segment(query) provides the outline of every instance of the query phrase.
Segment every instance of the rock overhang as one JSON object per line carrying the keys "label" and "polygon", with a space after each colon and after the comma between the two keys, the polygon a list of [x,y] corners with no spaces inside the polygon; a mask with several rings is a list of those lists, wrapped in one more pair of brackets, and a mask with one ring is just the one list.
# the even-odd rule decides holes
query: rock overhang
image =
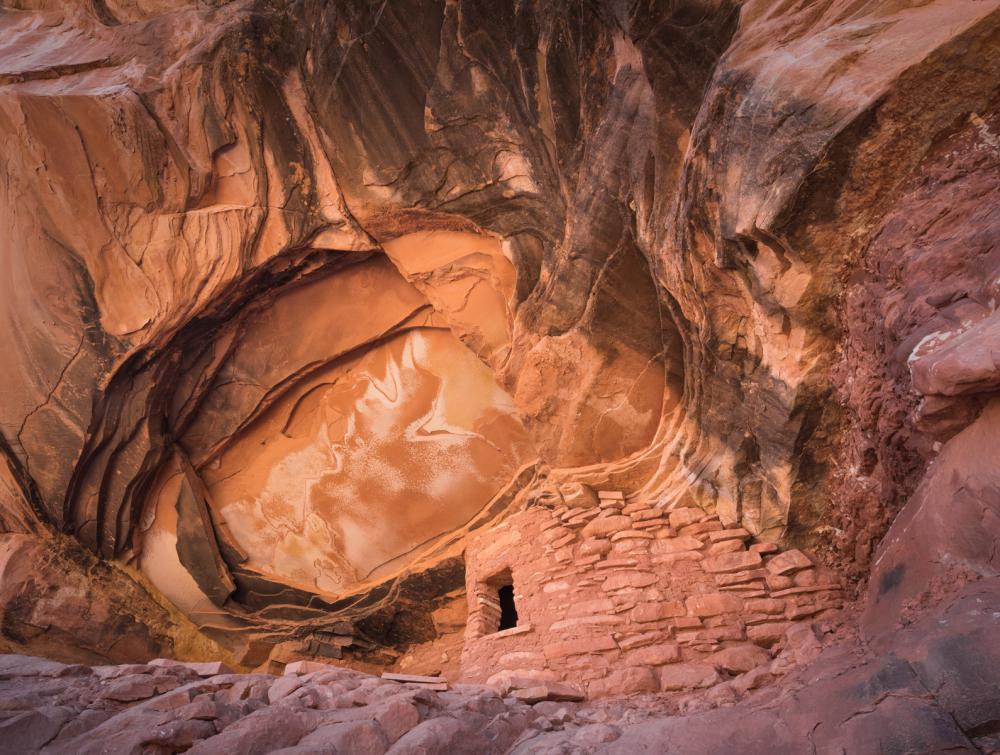
{"label": "rock overhang", "polygon": [[[765,3],[707,3],[640,13],[600,8],[520,8],[426,1],[375,9],[359,5],[233,3],[166,14],[121,2],[5,13],[0,130],[20,147],[5,156],[8,200],[0,209],[19,244],[4,246],[9,392],[1,403],[3,526],[59,545],[60,565],[141,562],[164,570],[158,582],[202,599],[188,611],[214,636],[247,638],[305,656],[404,647],[455,632],[452,613],[466,576],[461,551],[552,483],[621,489],[668,512],[700,509],[760,539],[800,546],[855,578],[863,577],[894,514],[916,489],[921,513],[900,518],[874,569],[886,587],[872,631],[911,620],[963,579],[991,574],[975,548],[972,570],[939,569],[962,551],[934,502],[955,492],[941,476],[917,488],[936,455],[974,479],[955,494],[956,510],[990,530],[995,503],[989,470],[956,465],[949,447],[975,450],[991,437],[997,361],[989,352],[996,304],[995,213],[986,198],[995,187],[995,10],[990,3],[932,3],[871,9],[835,3],[774,10]],[[524,426],[524,451],[454,510],[478,514],[409,555],[387,559],[419,539],[430,516],[397,533],[338,508],[356,491],[323,482],[317,497],[259,483],[292,454],[328,441],[336,395],[418,372],[410,407],[446,395],[427,386],[460,370]],[[295,299],[380,268],[405,283],[412,310],[379,301],[364,318],[342,313],[332,301],[304,307],[360,326],[395,311],[378,344],[337,345],[335,324],[289,339]],[[107,573],[82,590],[126,595],[145,607],[132,648],[166,642],[164,614]],[[449,406],[420,426],[432,443],[465,434],[493,401]],[[355,532],[350,548],[317,547],[310,514]],[[343,595],[331,579],[367,570],[373,583]],[[106,560],[93,563],[51,532],[64,531]],[[304,503],[261,508],[259,489]],[[936,560],[913,564],[909,541],[926,543]],[[11,605],[11,622],[26,643],[35,631]],[[388,517],[386,485],[366,492]],[[155,497],[179,520],[164,528]],[[264,660],[268,650],[246,648],[245,662]],[[109,652],[89,633],[86,653]],[[15,537],[11,553],[38,552]],[[315,564],[319,551],[349,555]],[[459,452],[439,461],[470,467]]]}

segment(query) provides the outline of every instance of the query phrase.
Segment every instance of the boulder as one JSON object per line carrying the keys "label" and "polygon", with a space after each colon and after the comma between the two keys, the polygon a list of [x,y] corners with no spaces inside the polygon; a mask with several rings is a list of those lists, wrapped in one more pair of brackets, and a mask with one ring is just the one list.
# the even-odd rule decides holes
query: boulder
{"label": "boulder", "polygon": [[710,655],[706,660],[716,668],[731,674],[742,674],[770,662],[771,654],[757,645],[751,644],[742,644],[728,647]]}
{"label": "boulder", "polygon": [[695,689],[708,687],[720,681],[720,677],[714,666],[708,663],[686,662],[664,666],[659,669],[659,686],[664,691],[673,691]]}
{"label": "boulder", "polygon": [[603,678],[592,681],[588,687],[588,694],[590,698],[597,698],[625,696],[644,693],[655,693],[661,688],[656,674],[652,669],[644,667],[634,667],[615,671]]}

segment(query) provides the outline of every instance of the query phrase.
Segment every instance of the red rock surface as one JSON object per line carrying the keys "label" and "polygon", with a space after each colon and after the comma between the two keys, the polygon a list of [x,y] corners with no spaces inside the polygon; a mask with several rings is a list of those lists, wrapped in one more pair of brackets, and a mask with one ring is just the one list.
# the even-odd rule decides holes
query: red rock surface
{"label": "red rock surface", "polygon": [[[271,0],[13,0],[0,13],[0,346],[0,651],[0,743],[17,751],[75,751],[640,752],[999,752],[1000,555],[1000,2],[992,0],[617,3]],[[302,661],[492,683],[495,689],[407,690],[342,667],[327,678],[271,675]],[[162,655],[256,672],[216,676],[146,661]],[[518,624],[500,630],[504,614],[509,586]]]}
{"label": "red rock surface", "polygon": [[[598,498],[620,505],[585,509],[551,506],[553,495],[539,496],[532,505],[467,541],[465,562],[469,617],[460,666],[461,678],[494,684],[510,677],[567,682],[593,698],[706,687],[722,681],[716,670],[747,672],[772,660],[768,649],[781,640],[791,622],[835,617],[843,604],[843,589],[835,574],[817,568],[797,549],[765,557],[746,549],[746,530],[722,530],[717,518],[699,510],[676,509],[667,516],[648,517],[657,508],[609,498],[615,491],[598,491]],[[501,581],[513,585],[518,626],[500,631],[502,612],[496,594]],[[801,587],[766,582],[769,574],[797,571]],[[735,547],[724,555],[711,556],[713,547],[730,542]],[[686,525],[674,531],[669,521]],[[654,526],[635,530],[646,521]],[[696,535],[678,534],[687,531],[701,531]]]}

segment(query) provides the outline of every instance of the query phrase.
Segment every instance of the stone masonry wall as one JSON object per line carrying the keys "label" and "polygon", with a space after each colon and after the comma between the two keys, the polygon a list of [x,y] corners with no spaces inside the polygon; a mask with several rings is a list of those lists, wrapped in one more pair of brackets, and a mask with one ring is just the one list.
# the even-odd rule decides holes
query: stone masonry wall
{"label": "stone masonry wall", "polygon": [[[742,528],[726,529],[718,517],[696,508],[663,509],[653,502],[628,500],[617,491],[600,491],[597,497],[574,495],[572,508],[559,496],[543,497],[470,541],[465,555],[469,616],[462,659],[462,678],[511,686],[528,681],[570,683],[591,697],[706,687],[770,661],[770,651],[794,621],[824,616],[843,604],[837,576],[816,566],[799,550],[779,551],[776,545],[750,542],[752,536]],[[513,583],[518,625],[498,632],[500,614],[497,588],[507,580]]]}

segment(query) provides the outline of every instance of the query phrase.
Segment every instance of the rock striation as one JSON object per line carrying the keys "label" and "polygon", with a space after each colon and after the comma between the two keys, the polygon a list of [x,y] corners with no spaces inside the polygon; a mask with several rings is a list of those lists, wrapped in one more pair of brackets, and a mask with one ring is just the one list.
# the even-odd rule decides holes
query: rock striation
{"label": "rock striation", "polygon": [[[487,0],[7,0],[0,11],[0,375],[0,651],[0,727],[21,751],[258,749],[481,752],[700,751],[1000,751],[996,668],[1000,518],[1000,0],[546,2]],[[450,680],[441,692],[362,675],[385,671]],[[159,663],[155,657],[228,664],[233,674]],[[337,664],[299,677],[303,664]]]}

